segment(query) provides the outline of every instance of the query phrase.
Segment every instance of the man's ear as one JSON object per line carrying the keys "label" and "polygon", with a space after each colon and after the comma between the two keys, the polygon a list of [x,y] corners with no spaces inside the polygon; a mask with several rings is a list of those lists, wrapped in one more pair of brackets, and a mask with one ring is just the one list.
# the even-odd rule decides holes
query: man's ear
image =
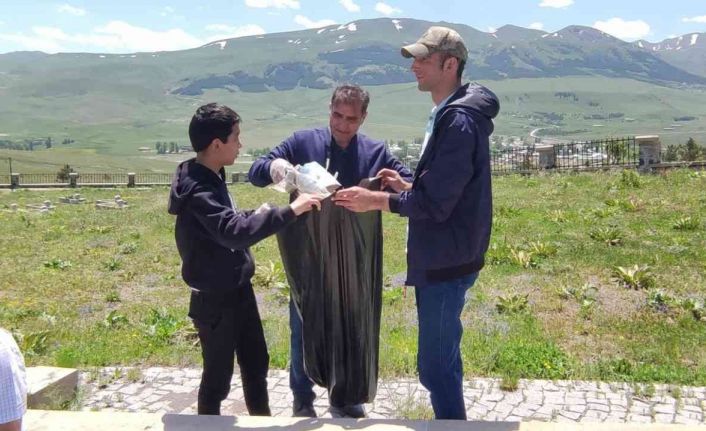
{"label": "man's ear", "polygon": [[455,67],[458,67],[458,59],[455,57],[450,57],[446,59],[444,66],[445,70],[450,71],[455,70]]}
{"label": "man's ear", "polygon": [[367,116],[367,112],[363,112],[362,116],[361,117],[360,124],[362,125],[365,120]]}
{"label": "man's ear", "polygon": [[214,138],[211,142],[210,147],[215,149],[224,143],[218,138]]}

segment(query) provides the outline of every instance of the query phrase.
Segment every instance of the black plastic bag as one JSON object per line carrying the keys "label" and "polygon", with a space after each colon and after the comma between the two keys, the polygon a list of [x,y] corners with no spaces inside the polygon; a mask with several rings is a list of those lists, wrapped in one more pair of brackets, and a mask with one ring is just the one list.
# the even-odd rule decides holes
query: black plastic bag
{"label": "black plastic bag", "polygon": [[301,216],[277,235],[279,247],[294,303],[303,323],[303,336],[304,368],[313,382],[328,389],[331,404],[340,406],[370,402],[374,399],[377,387],[379,338],[382,294],[382,232],[380,212],[355,213],[337,206],[329,198],[322,201],[320,211],[311,211]]}

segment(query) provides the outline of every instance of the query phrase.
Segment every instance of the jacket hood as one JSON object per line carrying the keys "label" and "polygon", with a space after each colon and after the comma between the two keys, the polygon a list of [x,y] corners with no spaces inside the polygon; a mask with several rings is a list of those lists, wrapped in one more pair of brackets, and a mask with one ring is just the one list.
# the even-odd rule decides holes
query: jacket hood
{"label": "jacket hood", "polygon": [[459,88],[446,106],[450,109],[456,107],[460,107],[471,110],[484,116],[487,120],[491,120],[498,115],[500,106],[497,96],[489,89],[477,83],[470,83]]}
{"label": "jacket hood", "polygon": [[196,159],[192,158],[179,164],[173,177],[171,187],[168,205],[168,212],[174,215],[179,214],[183,208],[185,204],[190,198],[199,183],[212,183],[216,185],[223,181],[225,177],[225,172],[222,168],[220,172],[220,177],[208,168],[197,162]]}

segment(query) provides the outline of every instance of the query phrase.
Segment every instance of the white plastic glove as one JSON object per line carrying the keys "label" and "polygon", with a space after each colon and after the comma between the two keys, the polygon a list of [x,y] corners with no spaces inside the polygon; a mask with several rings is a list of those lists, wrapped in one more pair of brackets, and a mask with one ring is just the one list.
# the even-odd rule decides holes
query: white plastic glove
{"label": "white plastic glove", "polygon": [[270,164],[269,172],[273,183],[276,184],[280,183],[285,177],[288,170],[293,170],[294,168],[286,159],[278,158],[273,160]]}

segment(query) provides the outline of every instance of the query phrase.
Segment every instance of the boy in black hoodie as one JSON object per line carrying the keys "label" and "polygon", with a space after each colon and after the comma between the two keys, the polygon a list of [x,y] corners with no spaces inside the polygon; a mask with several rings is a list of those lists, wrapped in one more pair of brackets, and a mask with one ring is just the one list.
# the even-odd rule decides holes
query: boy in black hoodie
{"label": "boy in black hoodie", "polygon": [[219,415],[221,402],[228,396],[236,355],[240,368],[245,401],[249,415],[270,415],[266,378],[269,361],[263,330],[251,282],[254,271],[254,261],[248,247],[273,234],[294,220],[299,215],[320,205],[318,199],[310,195],[302,194],[287,207],[271,207],[265,204],[256,210],[239,211],[227,191],[224,166],[233,164],[242,145],[239,139],[241,117],[227,106],[212,103],[200,107],[193,116],[189,128],[189,137],[197,157],[181,163],[176,170],[171,187],[168,211],[176,216],[175,234],[177,247],[182,260],[182,277],[191,290],[189,314],[197,330],[202,349],[203,373],[198,395],[198,414]]}

